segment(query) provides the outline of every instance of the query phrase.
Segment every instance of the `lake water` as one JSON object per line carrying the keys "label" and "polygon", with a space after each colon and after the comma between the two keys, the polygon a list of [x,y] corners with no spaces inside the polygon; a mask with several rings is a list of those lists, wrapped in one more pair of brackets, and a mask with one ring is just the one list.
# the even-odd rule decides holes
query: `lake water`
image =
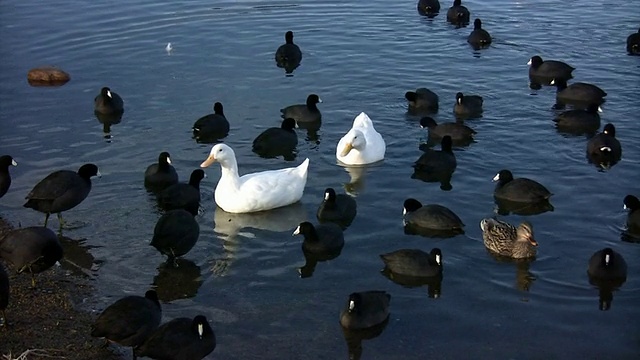
{"label": "lake water", "polygon": [[[351,291],[386,289],[392,296],[390,321],[380,336],[363,342],[362,359],[485,359],[636,358],[640,352],[640,244],[620,240],[626,218],[621,199],[629,193],[639,195],[640,151],[639,118],[640,58],[625,55],[625,39],[639,27],[635,1],[464,1],[474,17],[480,17],[495,41],[488,50],[474,51],[465,41],[472,27],[457,29],[445,22],[448,3],[442,2],[442,14],[430,20],[417,14],[415,1],[193,1],[182,4],[145,0],[108,2],[9,0],[0,2],[0,154],[11,154],[20,164],[10,170],[14,183],[0,203],[1,215],[24,226],[42,224],[44,215],[22,207],[24,197],[39,179],[56,169],[76,169],[86,161],[98,164],[103,174],[81,206],[64,213],[67,220],[83,226],[63,232],[70,239],[81,240],[96,260],[90,265],[98,292],[93,306],[98,310],[126,294],[142,294],[155,283],[163,299],[163,320],[203,313],[212,321],[219,343],[210,359],[346,359],[348,347],[338,322],[339,313]],[[229,215],[216,210],[212,192],[221,173],[217,165],[206,170],[208,177],[202,182],[201,239],[176,270],[163,267],[164,258],[148,244],[160,212],[143,185],[143,170],[166,149],[183,181],[207,156],[211,145],[195,143],[189,129],[198,117],[210,113],[214,100],[223,104],[232,129],[225,142],[235,148],[241,173],[294,166],[309,156],[311,163],[307,186],[300,204],[261,215]],[[601,123],[614,122],[623,148],[623,160],[605,172],[586,161],[586,137],[559,134],[553,126],[555,88],[529,89],[527,60],[535,54],[575,65],[574,80],[595,83],[608,92]],[[449,191],[411,177],[426,132],[418,127],[418,117],[407,116],[404,92],[426,86],[441,96],[437,122],[453,121],[452,108],[458,91],[485,97],[484,117],[466,123],[478,132],[475,144],[455,151],[458,163]],[[553,193],[554,211],[532,216],[501,216],[508,222],[532,221],[539,246],[537,259],[527,265],[498,261],[483,248],[479,220],[494,215],[493,176],[502,168],[544,183]],[[345,233],[346,244],[339,258],[317,264],[312,276],[301,279],[297,269],[305,264],[300,237],[290,237],[299,221],[312,219],[326,186],[357,195],[358,216]],[[251,152],[251,142],[263,129],[280,124],[280,107],[303,102],[310,92],[322,97],[323,126],[313,140],[301,129],[296,160],[262,159]],[[443,250],[445,271],[439,298],[430,297],[427,287],[406,288],[382,276],[379,254],[402,248],[430,249],[436,246]],[[367,112],[388,144],[384,162],[350,173],[335,163],[335,145],[361,111]],[[466,222],[466,234],[444,240],[404,234],[401,205],[407,197],[448,206]],[[585,271],[590,254],[608,245],[623,254],[629,264],[629,276],[606,311],[599,311],[598,289],[590,285]],[[104,85],[124,97],[126,112],[107,140],[93,112],[93,99]],[[301,66],[290,77],[274,64],[273,54],[290,29],[304,54]],[[25,80],[28,69],[43,65],[57,65],[71,74],[72,81],[58,88],[30,87]],[[164,51],[168,41],[175,47],[170,55]]]}

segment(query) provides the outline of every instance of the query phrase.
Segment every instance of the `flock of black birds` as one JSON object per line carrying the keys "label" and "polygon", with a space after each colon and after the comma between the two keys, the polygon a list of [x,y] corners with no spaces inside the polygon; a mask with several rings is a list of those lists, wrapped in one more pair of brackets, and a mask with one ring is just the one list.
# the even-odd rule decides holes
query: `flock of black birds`
{"label": "flock of black birds", "polygon": [[[92,328],[91,335],[133,348],[133,357],[142,356],[158,359],[202,359],[216,348],[215,334],[204,315],[174,319],[161,325],[161,308],[156,291],[150,290],[143,296],[127,296],[110,305],[99,315]],[[18,273],[31,273],[32,287],[36,286],[35,275],[51,267],[63,257],[63,250],[56,234],[47,227],[49,216],[57,213],[61,230],[65,224],[61,213],[79,205],[91,192],[91,178],[100,175],[96,164],[85,164],[76,171],[58,170],[41,180],[26,197],[24,206],[46,214],[44,225],[14,229],[0,240],[0,258],[11,264]],[[194,218],[198,213],[200,198],[199,184],[206,174],[200,169],[194,170],[188,183],[179,183],[168,152],[161,152],[156,163],[147,168],[144,175],[145,187],[157,194],[158,203],[165,212],[156,223],[151,244],[171,262],[189,252],[198,240],[200,227]],[[534,56],[530,60],[529,77],[532,89],[551,85],[557,88],[555,108],[563,109],[568,104],[574,108],[561,113],[554,119],[559,130],[574,133],[595,134],[600,127],[599,109],[607,94],[596,85],[580,82],[568,83],[575,68],[563,62]],[[424,153],[415,163],[416,177],[441,179],[444,191],[457,163],[452,147],[468,145],[476,132],[461,121],[438,124],[428,115],[438,111],[439,101],[437,94],[425,87],[405,93],[409,114],[425,115],[419,124],[429,130],[429,141],[441,143],[440,151],[424,146]],[[324,261],[338,255],[344,245],[343,230],[350,225],[357,213],[355,199],[327,188],[317,214],[319,225],[302,222],[292,235],[303,235],[302,251]],[[297,146],[296,127],[312,127],[322,117],[316,105],[322,100],[312,93],[305,104],[293,105],[282,110],[282,127],[266,129],[253,141],[253,151],[265,157],[290,156]],[[501,170],[494,179],[497,183],[494,196],[501,208],[526,214],[534,214],[552,209],[549,199],[553,194],[539,183],[528,178],[515,178],[509,170]],[[435,248],[429,253],[415,249],[404,249],[381,255],[386,275],[401,283],[426,283],[442,278],[442,251]],[[481,220],[484,245],[497,255],[518,259],[535,257],[537,243],[534,238],[532,225],[525,221],[517,227],[493,218]],[[352,292],[340,317],[343,329],[369,331],[373,336],[384,328],[389,317],[390,295],[383,291]],[[434,204],[422,205],[417,199],[407,199],[404,204],[404,222],[407,229],[430,237],[463,233],[464,225],[459,217],[446,207]],[[613,289],[626,281],[627,267],[623,256],[608,247],[593,254],[588,263],[588,274],[593,284]],[[591,161],[603,167],[613,166],[621,157],[621,145],[615,137],[615,126],[608,122],[602,132],[589,139],[586,152]],[[216,142],[229,134],[229,126],[221,103],[215,102],[214,113],[198,119],[193,126],[193,136],[197,141]],[[101,121],[117,123],[124,112],[124,102],[118,94],[105,86],[95,100],[95,114]],[[291,74],[300,64],[303,53],[293,41],[293,31],[285,34],[285,43],[276,50],[276,65]],[[457,93],[453,112],[459,120],[473,118],[482,115],[483,100],[482,96]],[[629,233],[640,236],[640,199],[630,194],[622,202],[629,211],[627,225]],[[466,26],[470,21],[470,11],[458,0],[447,10],[447,21],[458,26]],[[18,165],[10,155],[2,155],[0,159],[0,199],[12,185],[8,167]],[[474,19],[474,29],[467,40],[476,49],[491,45],[491,35],[482,28],[481,19]],[[7,324],[5,311],[9,303],[9,281],[4,266],[0,265],[0,307],[3,323]],[[432,17],[440,12],[439,0],[418,0],[417,7],[420,14]],[[640,30],[627,38],[627,52],[640,56]],[[309,276],[313,270],[301,268],[301,277]],[[605,311],[609,305],[604,302],[600,307]]]}

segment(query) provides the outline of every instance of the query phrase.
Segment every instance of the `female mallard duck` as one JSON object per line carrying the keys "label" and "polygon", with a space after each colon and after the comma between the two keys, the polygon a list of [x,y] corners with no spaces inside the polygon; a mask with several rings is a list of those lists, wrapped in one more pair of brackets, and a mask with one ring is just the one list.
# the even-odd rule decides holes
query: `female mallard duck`
{"label": "female mallard duck", "polygon": [[375,129],[371,120],[366,113],[362,112],[355,118],[351,129],[340,140],[336,149],[336,157],[342,163],[348,165],[361,165],[373,163],[384,159],[386,148],[386,144],[382,137]]}
{"label": "female mallard duck", "polygon": [[238,173],[238,168],[235,154],[232,148],[225,144],[216,144],[211,150],[208,158],[200,165],[204,169],[217,160],[221,166],[221,176],[214,193],[214,198],[218,206],[228,213],[247,213],[268,210],[292,204],[300,200],[303,194],[307,179],[309,161],[308,157],[299,167],[273,170],[247,174],[240,177]]}
{"label": "female mallard duck", "polygon": [[517,228],[508,223],[491,218],[485,218],[479,223],[483,233],[483,241],[485,246],[491,251],[500,255],[518,259],[535,257],[537,243],[534,238],[532,225],[526,221],[520,224]]}

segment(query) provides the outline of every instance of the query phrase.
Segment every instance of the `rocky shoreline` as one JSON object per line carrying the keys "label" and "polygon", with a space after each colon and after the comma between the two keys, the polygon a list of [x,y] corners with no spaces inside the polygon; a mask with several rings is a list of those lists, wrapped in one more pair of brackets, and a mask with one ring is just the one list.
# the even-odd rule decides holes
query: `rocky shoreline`
{"label": "rocky shoreline", "polygon": [[[37,287],[32,289],[29,275],[16,273],[0,260],[10,275],[10,293],[9,304],[6,310],[7,324],[0,327],[0,360],[53,359],[122,359],[108,347],[104,347],[104,341],[90,337],[90,327],[94,319],[93,315],[82,309],[79,305],[85,303],[92,295],[93,290],[89,279],[74,274],[58,265],[36,276]],[[0,239],[12,228],[11,224],[0,216]]]}

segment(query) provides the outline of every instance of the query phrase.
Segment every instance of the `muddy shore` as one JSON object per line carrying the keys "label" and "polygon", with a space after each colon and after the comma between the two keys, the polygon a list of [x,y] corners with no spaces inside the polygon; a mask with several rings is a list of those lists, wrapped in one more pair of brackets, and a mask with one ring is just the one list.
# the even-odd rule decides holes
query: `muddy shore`
{"label": "muddy shore", "polygon": [[[32,290],[30,276],[26,274],[17,274],[0,259],[0,266],[5,266],[10,277],[10,295],[9,304],[6,310],[7,324],[0,326],[0,359],[80,359],[123,359],[120,355],[114,353],[112,347],[105,348],[103,340],[93,338],[89,335],[94,316],[81,307],[92,295],[93,289],[88,278],[77,275],[61,266],[56,266],[36,276],[37,287]],[[0,239],[12,228],[11,224],[0,216]],[[32,351],[23,357],[18,357],[28,351]]]}

